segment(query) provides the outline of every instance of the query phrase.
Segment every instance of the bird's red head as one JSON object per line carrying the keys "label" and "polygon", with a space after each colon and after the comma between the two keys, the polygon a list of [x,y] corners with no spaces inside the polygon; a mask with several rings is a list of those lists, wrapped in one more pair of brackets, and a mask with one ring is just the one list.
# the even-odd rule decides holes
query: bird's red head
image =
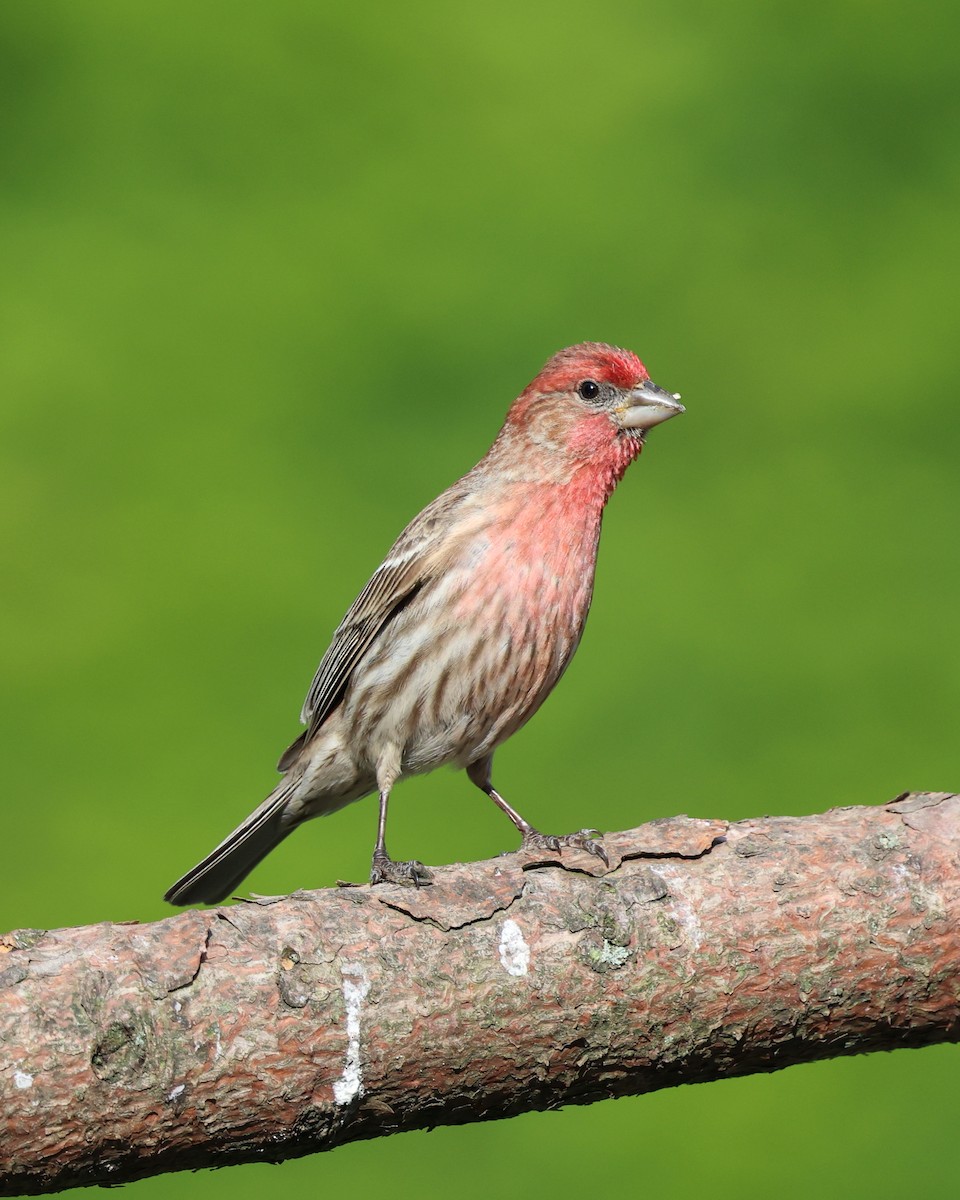
{"label": "bird's red head", "polygon": [[678,395],[667,392],[653,384],[642,361],[631,351],[600,343],[586,342],[565,349],[553,356],[515,402],[507,416],[506,428],[542,446],[565,447],[584,444],[584,438],[596,444],[624,437],[641,441],[647,429],[683,411]]}
{"label": "bird's red head", "polygon": [[553,356],[513,404],[490,455],[510,476],[561,482],[584,470],[593,475],[600,491],[606,496],[641,449],[646,429],[684,411],[678,396],[653,385],[644,364],[633,352],[605,344],[586,342],[565,349]]}

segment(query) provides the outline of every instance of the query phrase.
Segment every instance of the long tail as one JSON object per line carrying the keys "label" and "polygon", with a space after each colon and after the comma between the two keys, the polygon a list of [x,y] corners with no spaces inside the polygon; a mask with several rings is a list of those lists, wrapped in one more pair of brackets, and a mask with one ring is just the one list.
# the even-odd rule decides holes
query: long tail
{"label": "long tail", "polygon": [[283,820],[287,804],[299,782],[298,778],[287,779],[281,782],[256,810],[207,856],[180,879],[166,893],[164,899],[174,905],[215,904],[226,898],[264,857],[291,832],[295,825]]}

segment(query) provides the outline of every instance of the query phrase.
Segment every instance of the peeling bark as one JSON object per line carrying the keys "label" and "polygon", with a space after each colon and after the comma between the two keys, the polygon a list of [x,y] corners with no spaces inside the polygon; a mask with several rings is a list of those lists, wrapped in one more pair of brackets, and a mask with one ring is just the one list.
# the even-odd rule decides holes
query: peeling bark
{"label": "peeling bark", "polygon": [[960,796],[917,792],[880,807],[836,809],[819,816],[726,822],[674,818],[604,837],[610,867],[584,853],[510,855],[487,862],[436,868],[434,885],[416,891],[391,885],[324,890],[179,915],[148,926],[109,924],[55,931],[21,930],[0,938],[0,1195],[37,1194],[85,1184],[113,1184],[166,1171],[291,1157],[401,1130],[501,1117],[863,1051],[958,1040],[960,1030]]}

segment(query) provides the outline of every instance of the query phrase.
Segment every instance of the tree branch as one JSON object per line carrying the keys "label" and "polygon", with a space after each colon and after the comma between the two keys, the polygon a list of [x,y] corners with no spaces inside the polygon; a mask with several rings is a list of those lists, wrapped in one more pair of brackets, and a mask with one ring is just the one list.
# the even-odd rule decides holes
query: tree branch
{"label": "tree branch", "polygon": [[864,1051],[957,1040],[960,1035],[960,796],[918,792],[881,807],[836,809],[819,816],[726,822],[675,818],[604,837],[611,869],[585,853],[515,856],[436,869],[434,886],[416,890],[391,886],[333,889],[179,915],[148,926],[107,924],[51,932],[19,931],[0,939],[0,1195],[37,1194],[85,1184],[121,1182],[166,1171],[290,1157],[396,1131],[493,1118]]}

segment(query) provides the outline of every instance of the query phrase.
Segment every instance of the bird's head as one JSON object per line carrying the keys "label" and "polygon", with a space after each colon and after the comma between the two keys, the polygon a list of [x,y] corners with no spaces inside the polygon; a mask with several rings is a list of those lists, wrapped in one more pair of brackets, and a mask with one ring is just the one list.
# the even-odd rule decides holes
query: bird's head
{"label": "bird's head", "polygon": [[592,459],[599,466],[608,459],[623,460],[623,468],[639,451],[647,430],[685,411],[678,394],[665,391],[652,382],[642,361],[633,352],[601,343],[586,342],[566,348],[552,357],[517,399],[509,411],[503,432],[526,443],[531,451],[553,451],[567,459]]}

